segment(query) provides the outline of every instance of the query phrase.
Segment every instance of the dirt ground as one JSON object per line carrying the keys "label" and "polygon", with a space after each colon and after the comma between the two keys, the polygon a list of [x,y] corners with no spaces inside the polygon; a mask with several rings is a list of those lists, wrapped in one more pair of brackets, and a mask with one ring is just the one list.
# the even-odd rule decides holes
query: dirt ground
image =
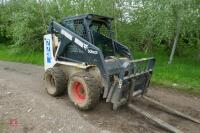
{"label": "dirt ground", "polygon": [[[73,107],[66,95],[56,98],[52,97],[47,94],[44,88],[43,75],[44,72],[43,67],[34,65],[15,63],[0,61],[0,133],[29,133],[63,133],[76,133],[80,132],[85,133],[153,133],[161,133],[167,132],[160,128],[153,123],[137,113],[132,111],[126,107],[124,107],[117,111],[111,111],[111,105],[101,101],[100,103],[94,110],[82,112]],[[149,96],[161,102],[196,118],[200,119],[200,97],[190,95],[185,93],[181,93],[171,89],[165,89],[158,87],[151,87],[148,93]],[[170,115],[160,109],[141,99],[137,99],[132,103],[153,114],[159,118],[169,123],[187,133],[200,133],[200,125],[191,122],[183,119],[176,116]]]}

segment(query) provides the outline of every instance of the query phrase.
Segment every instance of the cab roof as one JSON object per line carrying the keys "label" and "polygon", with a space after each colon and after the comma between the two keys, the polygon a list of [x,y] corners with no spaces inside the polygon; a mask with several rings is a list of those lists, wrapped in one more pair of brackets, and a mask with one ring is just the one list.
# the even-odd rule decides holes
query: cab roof
{"label": "cab roof", "polygon": [[98,20],[102,21],[113,20],[113,18],[111,17],[105,16],[94,14],[81,14],[83,15],[72,16],[66,17],[61,20],[66,21],[71,20],[82,19],[97,20],[98,22]]}

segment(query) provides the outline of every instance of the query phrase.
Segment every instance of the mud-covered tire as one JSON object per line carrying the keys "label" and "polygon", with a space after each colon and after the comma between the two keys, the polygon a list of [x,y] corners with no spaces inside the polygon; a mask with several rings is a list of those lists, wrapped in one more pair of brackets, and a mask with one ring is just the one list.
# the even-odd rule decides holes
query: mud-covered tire
{"label": "mud-covered tire", "polygon": [[61,69],[57,67],[52,67],[54,68],[50,68],[46,70],[45,75],[45,87],[47,91],[48,94],[52,96],[58,96],[62,94],[66,91],[67,87],[67,78],[65,74]]}
{"label": "mud-covered tire", "polygon": [[100,89],[98,81],[89,73],[87,72],[79,72],[81,73],[77,73],[70,77],[68,85],[68,94],[70,99],[78,109],[83,110],[87,110],[91,109],[95,107],[99,101],[100,93]]}

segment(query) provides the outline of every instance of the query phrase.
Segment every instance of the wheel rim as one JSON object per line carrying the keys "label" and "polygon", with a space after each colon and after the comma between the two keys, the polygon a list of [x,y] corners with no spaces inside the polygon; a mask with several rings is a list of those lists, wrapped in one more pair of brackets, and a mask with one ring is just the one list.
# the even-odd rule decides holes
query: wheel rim
{"label": "wheel rim", "polygon": [[86,97],[85,89],[81,83],[77,81],[75,81],[74,83],[73,81],[72,92],[73,96],[75,101],[81,103],[85,101]]}

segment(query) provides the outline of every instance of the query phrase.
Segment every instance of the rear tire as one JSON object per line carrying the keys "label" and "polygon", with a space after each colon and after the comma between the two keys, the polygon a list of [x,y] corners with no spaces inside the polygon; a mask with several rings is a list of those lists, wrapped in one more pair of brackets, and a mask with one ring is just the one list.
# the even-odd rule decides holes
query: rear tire
{"label": "rear tire", "polygon": [[52,67],[54,68],[50,68],[46,70],[45,75],[45,86],[48,94],[52,96],[58,96],[64,93],[67,88],[67,79],[65,74],[61,69],[57,67]]}
{"label": "rear tire", "polygon": [[68,94],[70,99],[78,109],[83,110],[87,110],[95,107],[99,101],[100,93],[100,88],[98,82],[90,73],[86,72],[81,72],[83,73],[77,73],[70,77],[72,78],[69,79],[68,88]]}

